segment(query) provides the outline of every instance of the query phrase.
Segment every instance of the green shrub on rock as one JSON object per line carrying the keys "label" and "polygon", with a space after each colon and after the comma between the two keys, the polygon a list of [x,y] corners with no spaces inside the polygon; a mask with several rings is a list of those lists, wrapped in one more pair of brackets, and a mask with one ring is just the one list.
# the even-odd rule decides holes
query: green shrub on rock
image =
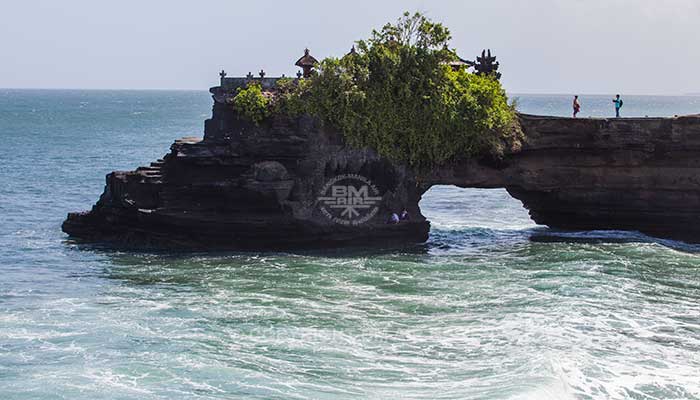
{"label": "green shrub on rock", "polygon": [[270,101],[269,98],[263,95],[261,87],[259,84],[253,83],[244,88],[238,88],[236,96],[232,99],[233,108],[242,116],[257,124],[264,120],[270,113],[269,105]]}
{"label": "green shrub on rock", "polygon": [[374,31],[369,39],[358,42],[357,51],[340,58],[328,58],[320,62],[317,73],[306,79],[281,81],[270,108],[275,112],[292,116],[309,113],[340,130],[352,146],[372,148],[385,157],[417,167],[428,167],[460,158],[491,156],[497,158],[519,145],[522,134],[519,130],[514,108],[509,106],[505,92],[498,80],[491,76],[480,76],[469,73],[464,68],[454,71],[447,63],[456,59],[456,53],[447,47],[450,36],[448,29],[418,13],[412,15],[405,13],[396,24],[387,24],[379,31]]}
{"label": "green shrub on rock", "polygon": [[309,112],[309,106],[306,95],[312,81],[308,79],[300,79],[282,78],[277,81],[276,90],[273,102],[271,103],[272,113],[280,114],[295,117],[305,113]]}

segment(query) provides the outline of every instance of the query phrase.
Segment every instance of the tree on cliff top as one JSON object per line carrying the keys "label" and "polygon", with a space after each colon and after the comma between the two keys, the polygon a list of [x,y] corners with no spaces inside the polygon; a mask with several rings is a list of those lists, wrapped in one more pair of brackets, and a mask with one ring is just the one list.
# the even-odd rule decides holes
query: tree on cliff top
{"label": "tree on cliff top", "polygon": [[448,42],[451,38],[449,30],[440,23],[436,23],[419,13],[405,13],[395,24],[387,23],[380,31],[375,30],[369,39],[357,41],[357,51],[340,58],[327,58],[320,63],[318,73],[297,83],[293,81],[282,82],[272,107],[277,111],[289,114],[310,113],[341,130],[350,144],[360,147],[367,146],[394,160],[406,162],[415,167],[427,167],[459,158],[488,156],[502,156],[506,148],[518,146],[520,137],[513,108],[508,105],[505,91],[494,77],[473,75],[462,69],[455,71],[446,63],[456,59],[456,53],[448,48]]}

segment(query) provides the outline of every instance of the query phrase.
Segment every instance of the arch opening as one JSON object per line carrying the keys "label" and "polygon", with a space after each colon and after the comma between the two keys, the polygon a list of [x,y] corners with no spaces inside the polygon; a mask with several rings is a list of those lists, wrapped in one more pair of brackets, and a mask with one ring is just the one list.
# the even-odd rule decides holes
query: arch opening
{"label": "arch opening", "polygon": [[419,204],[421,212],[431,223],[431,232],[448,230],[452,231],[473,228],[479,228],[493,230],[521,230],[530,229],[538,226],[530,217],[522,202],[514,198],[503,188],[490,189],[472,188],[462,188],[452,185],[434,185],[422,197]]}

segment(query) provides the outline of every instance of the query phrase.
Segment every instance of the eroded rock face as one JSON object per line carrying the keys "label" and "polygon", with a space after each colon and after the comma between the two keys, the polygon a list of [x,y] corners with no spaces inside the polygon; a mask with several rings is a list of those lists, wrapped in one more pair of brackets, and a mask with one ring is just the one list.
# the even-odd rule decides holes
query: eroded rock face
{"label": "eroded rock face", "polygon": [[655,236],[673,238],[694,242],[700,241],[700,124],[700,115],[671,118],[582,119],[578,120],[522,116],[523,127],[528,138],[526,147],[523,152],[513,157],[512,166],[505,174],[506,187],[511,195],[523,201],[531,216],[538,223],[552,227],[578,230],[601,229],[636,230]]}
{"label": "eroded rock face", "polygon": [[492,167],[474,162],[467,162],[436,171],[430,179],[432,183],[452,184],[464,187],[504,187],[514,197],[521,200],[535,222],[555,228],[570,230],[634,230],[657,236],[696,242],[700,240],[700,116],[664,118],[578,119],[519,115],[527,141],[521,151],[506,158],[501,166]]}
{"label": "eroded rock face", "polygon": [[[91,211],[86,213],[70,213],[62,228],[72,236],[85,239],[114,241],[139,246],[232,249],[276,249],[357,245],[384,245],[427,241],[429,225],[418,209],[419,198],[425,189],[417,184],[414,175],[405,167],[392,164],[369,149],[360,150],[347,147],[337,133],[326,130],[309,116],[293,120],[281,117],[259,126],[238,119],[229,106],[215,102],[213,118],[207,121],[204,139],[186,138],[175,142],[163,160],[132,172],[115,172],[108,175],[105,191]],[[376,189],[380,198],[367,210],[358,209],[361,217],[374,210],[373,217],[356,225],[343,225],[324,214],[319,198],[330,181],[341,175],[356,175],[366,178]],[[412,219],[396,224],[386,224],[388,214],[401,212],[405,207]]]}
{"label": "eroded rock face", "polygon": [[[105,191],[90,212],[69,214],[62,229],[72,236],[92,241],[114,241],[139,246],[257,250],[425,242],[430,226],[417,207],[423,193],[435,184],[450,184],[462,187],[506,188],[512,196],[521,200],[536,222],[560,229],[613,229],[636,230],[659,236],[700,242],[700,117],[620,119],[575,119],[520,115],[526,139],[522,149],[498,162],[469,160],[418,174],[404,166],[392,163],[369,149],[354,149],[345,145],[341,136],[308,116],[293,120],[279,117],[258,126],[240,120],[227,104],[215,102],[212,119],[207,120],[204,139],[186,138],[175,142],[164,159],[130,172],[114,172],[108,175]],[[354,222],[373,213],[365,222],[341,225],[327,214],[341,210],[343,205],[328,201],[329,186],[338,176],[361,176],[373,185],[363,196],[376,199],[368,209],[356,209],[360,214]],[[387,216],[406,208],[412,220],[387,225]]]}

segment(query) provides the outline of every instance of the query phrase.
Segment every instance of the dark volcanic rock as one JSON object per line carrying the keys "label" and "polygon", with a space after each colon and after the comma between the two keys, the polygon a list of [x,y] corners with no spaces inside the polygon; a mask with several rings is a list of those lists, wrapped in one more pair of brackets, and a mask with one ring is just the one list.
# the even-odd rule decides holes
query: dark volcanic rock
{"label": "dark volcanic rock", "polygon": [[700,134],[700,115],[671,118],[582,119],[578,120],[522,116],[523,127],[528,139],[524,151],[515,157],[505,186],[511,195],[523,201],[531,216],[538,223],[558,228],[579,230],[598,229],[636,230],[652,235],[696,242],[700,241]]}
{"label": "dark volcanic rock", "polygon": [[[496,163],[472,160],[459,162],[419,175],[402,165],[393,164],[369,149],[354,149],[345,145],[341,136],[308,116],[292,120],[280,116],[258,126],[240,120],[230,107],[217,100],[212,119],[206,121],[204,139],[186,138],[176,141],[164,159],[131,172],[109,173],[104,193],[90,212],[69,214],[62,228],[71,236],[92,241],[114,241],[140,246],[233,249],[272,249],[423,242],[427,239],[429,224],[417,208],[422,194],[434,184],[450,184],[462,187],[503,188],[522,201],[536,222],[561,229],[612,229],[637,230],[654,235],[700,241],[700,218],[697,213],[700,203],[700,115],[675,118],[576,119],[520,115],[526,140],[521,150]],[[343,225],[332,220],[322,200],[334,178],[346,175],[361,176],[374,185],[376,202],[360,212],[369,219],[365,223]],[[405,207],[413,218],[395,225],[384,223],[391,212],[400,212]]]}
{"label": "dark volcanic rock", "polygon": [[[369,149],[349,149],[338,134],[324,130],[313,118],[305,117],[293,120],[279,117],[258,126],[238,119],[228,106],[215,102],[213,118],[207,121],[204,140],[187,138],[176,141],[162,161],[132,172],[115,172],[108,175],[104,194],[89,213],[70,213],[62,228],[72,236],[88,240],[115,241],[137,246],[232,249],[279,249],[305,247],[341,246],[351,244],[390,244],[423,242],[428,238],[429,224],[418,210],[418,200],[425,189],[417,185],[414,175],[405,167],[392,164]],[[324,214],[318,199],[330,179],[345,174],[358,174],[376,186],[381,201],[376,203],[376,214],[368,221],[355,226],[336,223]],[[384,223],[391,212],[400,212],[405,206],[413,218],[395,225]]]}
{"label": "dark volcanic rock", "polygon": [[506,188],[512,196],[522,201],[534,221],[550,227],[569,230],[635,230],[656,236],[680,239],[695,242],[700,241],[700,174],[700,115],[668,118],[581,119],[520,115],[521,125],[527,138],[522,150],[509,156],[499,168],[493,168],[474,162],[466,162],[436,171],[430,179],[432,183],[452,184],[463,187]]}

